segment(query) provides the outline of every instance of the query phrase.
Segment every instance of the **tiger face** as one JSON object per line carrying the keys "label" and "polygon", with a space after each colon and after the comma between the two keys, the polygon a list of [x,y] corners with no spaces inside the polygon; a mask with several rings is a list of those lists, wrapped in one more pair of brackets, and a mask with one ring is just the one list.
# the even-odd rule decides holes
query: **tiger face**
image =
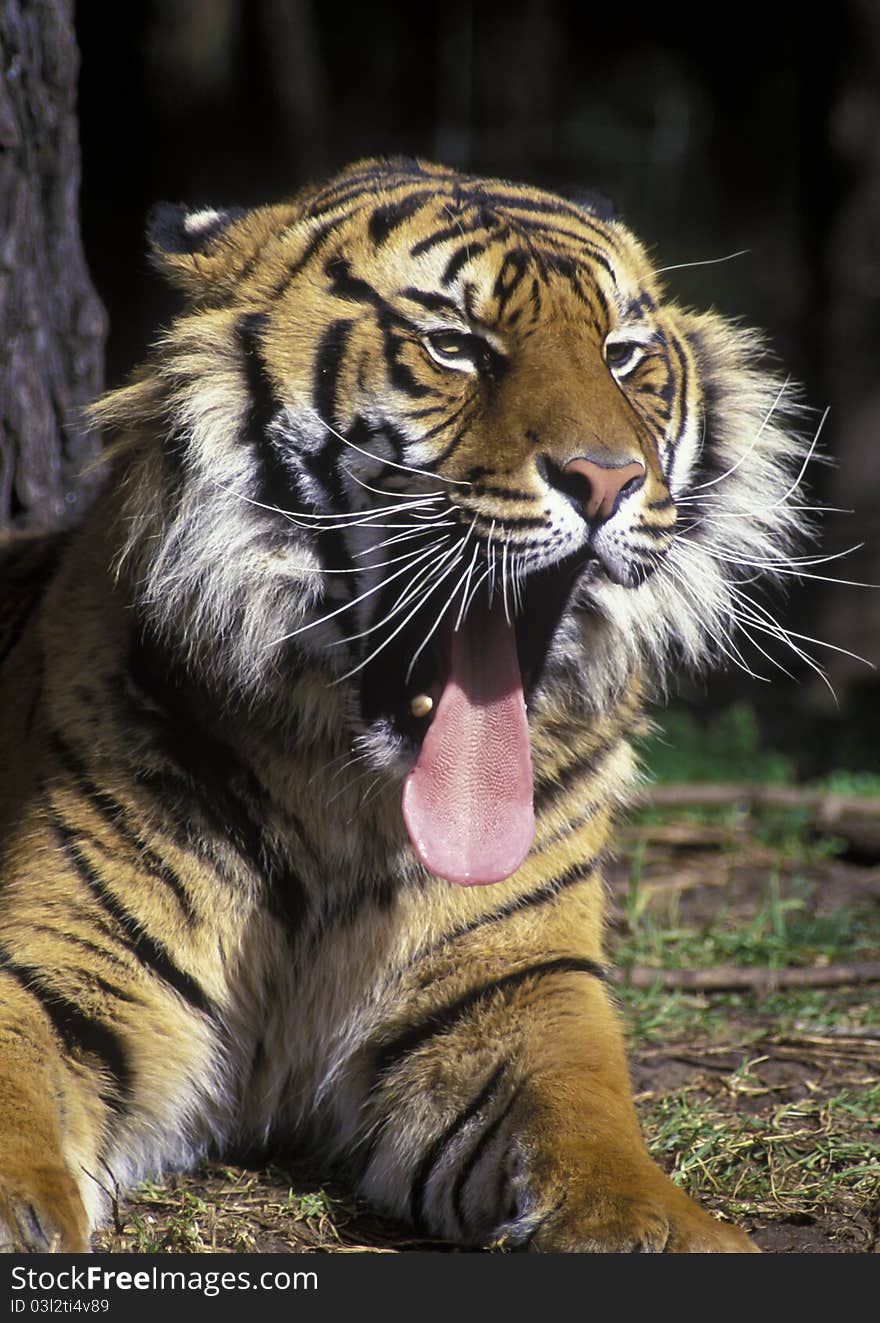
{"label": "tiger face", "polygon": [[[417,163],[365,162],[292,204],[244,214],[158,209],[152,229],[155,258],[191,296],[191,308],[168,341],[156,377],[170,395],[187,483],[166,512],[133,512],[133,538],[192,545],[193,573],[168,579],[161,550],[143,566],[144,596],[161,629],[163,615],[196,617],[197,650],[211,636],[224,639],[201,663],[225,685],[268,693],[284,708],[284,674],[306,657],[346,692],[352,737],[368,763],[405,783],[402,812],[417,853],[429,870],[456,881],[497,882],[522,864],[533,837],[531,735],[551,694],[600,710],[638,671],[660,670],[670,652],[694,661],[713,646],[726,653],[738,607],[762,630],[761,608],[737,598],[736,578],[786,543],[797,521],[778,497],[793,445],[776,427],[783,389],[750,366],[754,343],[713,316],[691,316],[667,302],[643,249],[622,224],[546,193]],[[239,545],[222,549],[223,567],[207,563],[205,524],[226,528],[230,501]],[[721,512],[727,555],[710,520]]]}

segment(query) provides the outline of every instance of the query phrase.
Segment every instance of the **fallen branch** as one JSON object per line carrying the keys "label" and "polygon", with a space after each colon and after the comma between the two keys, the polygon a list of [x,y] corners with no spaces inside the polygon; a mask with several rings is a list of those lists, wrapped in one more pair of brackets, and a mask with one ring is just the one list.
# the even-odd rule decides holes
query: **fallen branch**
{"label": "fallen branch", "polygon": [[829,987],[880,982],[880,960],[804,968],[798,967],[780,968],[719,966],[699,969],[659,970],[644,966],[636,966],[619,976],[619,983],[638,989],[649,989],[657,986],[668,989],[699,991],[746,990],[768,992],[781,988],[804,987]]}
{"label": "fallen branch", "polygon": [[748,811],[764,808],[798,809],[806,812],[817,830],[841,836],[857,849],[873,856],[880,857],[880,798],[849,796],[823,790],[789,786],[750,784],[675,784],[649,787],[641,796],[644,807],[683,808],[718,808],[739,806]]}

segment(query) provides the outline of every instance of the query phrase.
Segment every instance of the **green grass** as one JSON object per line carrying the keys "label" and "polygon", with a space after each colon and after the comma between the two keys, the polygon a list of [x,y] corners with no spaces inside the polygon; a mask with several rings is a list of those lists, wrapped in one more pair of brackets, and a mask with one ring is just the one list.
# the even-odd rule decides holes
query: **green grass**
{"label": "green grass", "polygon": [[[831,1098],[786,1103],[760,1115],[733,1112],[711,1101],[695,1100],[686,1089],[655,1100],[644,1111],[643,1120],[651,1153],[670,1171],[673,1180],[691,1196],[710,1205],[714,1197],[722,1196],[725,1208],[733,1217],[796,1215],[803,1218],[825,1211],[829,1206],[856,1211],[877,1200],[880,1189],[880,1151],[877,1121],[880,1110],[880,1083],[861,1089],[844,1088]],[[732,1090],[755,1087],[747,1069],[732,1081]]]}
{"label": "green grass", "polygon": [[656,730],[640,743],[642,759],[652,778],[662,783],[743,781],[766,783],[784,783],[794,780],[795,765],[793,759],[782,753],[765,748],[759,722],[753,708],[747,702],[732,705],[704,725],[682,708],[672,708],[655,715]]}
{"label": "green grass", "polygon": [[637,863],[622,904],[627,928],[615,947],[614,957],[623,981],[618,993],[635,1041],[681,1040],[692,1035],[724,1036],[732,1019],[751,1017],[757,1035],[771,1019],[779,1029],[807,1025],[820,1029],[831,1025],[860,1028],[880,1024],[880,998],[863,988],[820,989],[804,988],[783,989],[757,996],[748,992],[689,993],[659,987],[637,990],[626,985],[627,972],[635,965],[665,970],[734,966],[778,969],[824,965],[880,958],[880,908],[875,904],[841,906],[828,913],[817,913],[811,906],[812,884],[797,876],[783,886],[776,871],[768,873],[764,891],[750,917],[733,914],[722,899],[709,925],[689,926],[675,920],[675,902],[659,915],[650,908],[651,892],[641,884]]}
{"label": "green grass", "polygon": [[648,912],[641,888],[631,889],[624,906],[631,934],[618,946],[617,959],[623,969],[637,962],[662,969],[697,968],[730,964],[771,969],[866,958],[880,946],[880,914],[875,906],[845,906],[828,913],[816,913],[809,904],[811,885],[796,876],[785,890],[774,870],[767,878],[765,896],[750,919],[731,918],[723,903],[712,925],[699,929],[672,926]]}
{"label": "green grass", "polygon": [[[619,898],[626,926],[613,954],[625,980],[620,995],[636,1040],[680,1039],[696,1033],[723,1035],[731,1019],[759,1012],[759,1023],[772,1016],[781,1027],[802,1023],[818,1027],[838,1023],[863,1027],[880,1023],[880,999],[861,989],[782,990],[756,998],[747,993],[714,993],[710,996],[659,989],[635,990],[625,986],[626,971],[636,964],[661,970],[729,965],[775,969],[880,958],[880,907],[875,903],[843,904],[829,912],[818,912],[813,905],[815,883],[809,876],[846,850],[843,840],[816,832],[806,809],[769,809],[746,816],[739,806],[714,809],[644,810],[632,819],[638,836],[629,853],[629,886]],[[791,783],[795,770],[794,759],[764,745],[759,720],[750,705],[739,702],[705,724],[683,709],[672,709],[656,717],[660,730],[641,743],[641,758],[651,780],[661,783],[706,782]],[[662,908],[643,878],[646,863],[657,857],[650,830],[673,821],[684,827],[691,823],[697,843],[702,829],[714,832],[714,850],[707,855],[707,875],[755,867],[754,897],[749,913],[733,912],[724,887],[717,887],[718,906],[710,922],[699,925],[682,921],[675,893]],[[838,770],[813,783],[816,787],[847,796],[880,796],[880,774]]]}
{"label": "green grass", "polygon": [[[636,818],[627,886],[617,899],[624,916],[614,955],[623,980],[618,993],[629,1032],[631,1052],[653,1062],[652,1081],[661,1062],[690,1061],[694,1082],[667,1092],[662,1083],[638,1102],[651,1153],[687,1193],[721,1215],[758,1226],[781,1220],[821,1223],[832,1240],[856,1225],[865,1228],[868,1248],[880,1218],[880,1111],[876,1040],[880,1035],[880,1001],[876,987],[780,988],[772,992],[695,992],[627,986],[626,972],[634,966],[671,970],[730,966],[781,970],[880,958],[880,905],[868,898],[829,907],[827,883],[823,908],[815,904],[817,882],[846,850],[843,840],[817,833],[806,810],[790,809],[747,814],[736,807],[712,810],[645,811]],[[703,727],[685,712],[662,716],[663,732],[644,743],[641,753],[650,778],[660,783],[703,782],[792,783],[795,761],[765,747],[752,709],[739,704]],[[689,856],[708,881],[729,883],[706,888],[702,906],[689,906],[680,892],[652,887],[652,876],[670,879],[687,853],[688,826],[694,832]],[[870,772],[832,771],[814,786],[845,796],[880,796],[880,776]],[[781,1084],[763,1083],[754,1064],[765,1057],[773,1062]],[[673,822],[680,828],[678,847],[662,832]],[[727,1075],[716,1064],[725,1059],[742,1064]],[[715,912],[705,901],[717,895]]]}
{"label": "green grass", "polygon": [[[765,784],[790,784],[796,781],[797,758],[767,745],[757,714],[748,702],[739,702],[731,705],[707,721],[700,720],[684,707],[673,707],[654,713],[655,731],[640,742],[642,761],[652,779],[662,784],[705,782],[713,783],[742,782]],[[880,796],[880,771],[833,769],[810,784],[844,795]]]}

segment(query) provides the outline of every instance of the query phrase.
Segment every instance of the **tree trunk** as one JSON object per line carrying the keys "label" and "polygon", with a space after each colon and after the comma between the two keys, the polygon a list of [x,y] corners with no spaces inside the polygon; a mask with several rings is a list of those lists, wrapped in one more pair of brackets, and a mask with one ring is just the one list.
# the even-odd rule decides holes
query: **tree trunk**
{"label": "tree trunk", "polygon": [[101,390],[105,316],[88,276],[80,240],[78,210],[80,171],[75,101],[78,58],[72,20],[73,0],[5,0],[0,6],[0,527],[42,528],[70,521],[86,500],[93,480],[81,471],[97,454],[99,442],[85,427],[81,409]]}

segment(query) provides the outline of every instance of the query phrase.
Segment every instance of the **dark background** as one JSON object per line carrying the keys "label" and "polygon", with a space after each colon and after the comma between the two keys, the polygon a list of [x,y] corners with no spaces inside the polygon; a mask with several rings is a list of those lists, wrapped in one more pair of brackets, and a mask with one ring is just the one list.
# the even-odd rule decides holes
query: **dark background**
{"label": "dark background", "polygon": [[[830,405],[822,446],[837,465],[815,466],[811,489],[818,502],[855,510],[826,520],[822,546],[831,553],[863,541],[864,548],[826,570],[845,578],[880,583],[878,526],[880,398],[880,2],[851,0],[818,8],[772,3],[715,7],[570,4],[563,0],[363,5],[347,8],[311,0],[169,0],[109,5],[81,2],[77,7],[83,239],[92,276],[109,314],[107,385],[121,381],[176,304],[145,262],[144,215],[156,199],[215,205],[270,202],[362,155],[417,153],[469,170],[529,180],[562,191],[594,188],[608,195],[664,268],[748,253],[725,262],[669,272],[675,296],[762,327],[818,417]],[[880,771],[880,696],[868,667],[815,648],[832,677],[841,708],[808,670],[794,689],[782,676],[763,686],[738,673],[683,693],[710,709],[744,696],[759,709],[768,740],[800,751],[801,771],[825,770],[836,761]],[[814,582],[792,592],[785,623],[877,661],[880,592]]]}

